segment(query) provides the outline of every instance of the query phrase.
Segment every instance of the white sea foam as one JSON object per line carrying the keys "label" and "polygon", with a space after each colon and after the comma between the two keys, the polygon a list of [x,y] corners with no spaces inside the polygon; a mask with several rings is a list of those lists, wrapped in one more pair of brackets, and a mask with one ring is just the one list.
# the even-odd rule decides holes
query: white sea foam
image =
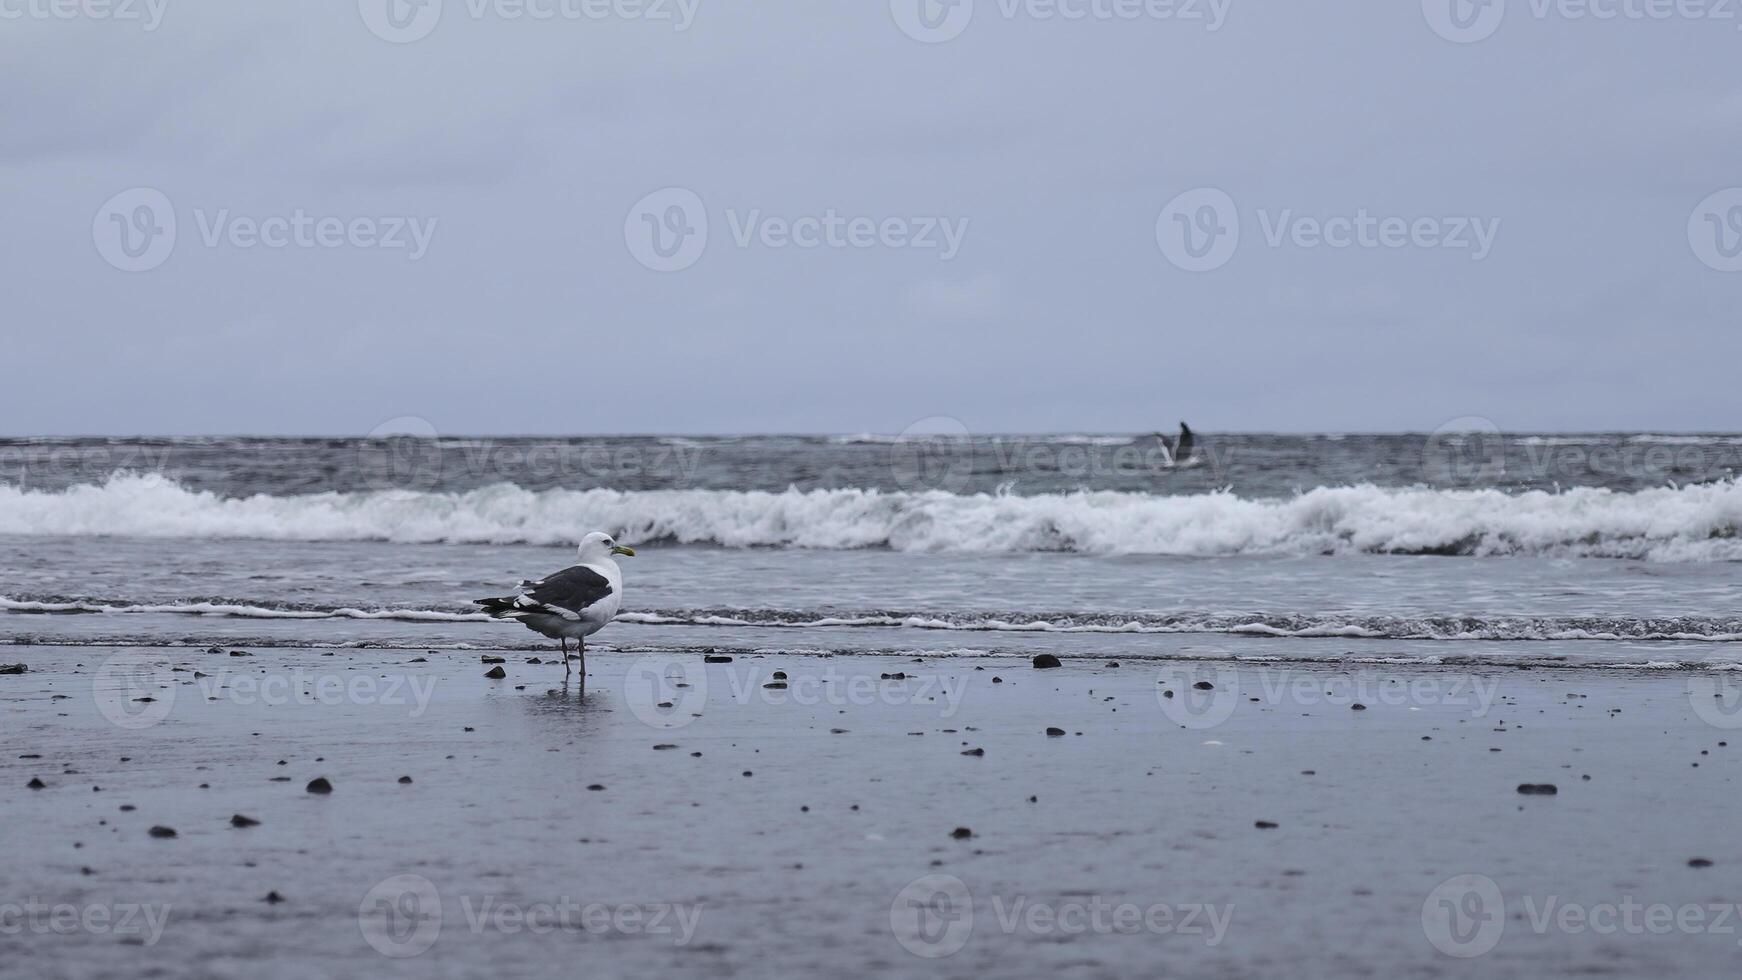
{"label": "white sea foam", "polygon": [[1358,486],[1315,489],[1289,498],[1247,499],[1226,492],[1180,496],[1095,491],[1031,496],[831,490],[760,492],[700,490],[645,491],[530,491],[506,484],[463,493],[390,492],[225,498],[152,476],[117,475],[106,482],[51,493],[0,485],[0,534],[565,544],[598,527],[618,528],[627,540],[819,549],[889,548],[902,551],[967,552],[1073,551],[1090,554],[1222,555],[1383,553],[1635,558],[1685,562],[1742,560],[1742,485],[1730,482],[1626,492],[1581,487],[1558,493]]}

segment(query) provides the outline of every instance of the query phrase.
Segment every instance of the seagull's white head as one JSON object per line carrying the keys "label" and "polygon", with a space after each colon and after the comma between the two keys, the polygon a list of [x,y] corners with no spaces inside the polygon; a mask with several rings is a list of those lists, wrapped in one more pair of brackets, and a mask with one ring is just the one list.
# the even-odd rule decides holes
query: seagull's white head
{"label": "seagull's white head", "polygon": [[578,549],[580,562],[586,564],[608,560],[615,555],[634,556],[635,552],[632,548],[618,545],[611,536],[603,532],[591,532],[581,542]]}

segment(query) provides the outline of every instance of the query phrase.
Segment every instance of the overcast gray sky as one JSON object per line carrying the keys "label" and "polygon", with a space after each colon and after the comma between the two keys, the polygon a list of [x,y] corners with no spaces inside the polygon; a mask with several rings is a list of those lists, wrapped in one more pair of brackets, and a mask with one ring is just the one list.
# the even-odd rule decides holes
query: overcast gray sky
{"label": "overcast gray sky", "polygon": [[5,168],[6,370],[0,425],[5,434],[361,433],[410,415],[445,433],[896,432],[924,416],[953,416],[975,431],[1134,431],[1188,419],[1207,430],[1429,430],[1454,417],[1485,416],[1504,429],[1735,429],[1742,328],[1742,38],[1742,2],[1399,0],[1312,4],[1289,0],[756,0],[359,0],[267,5],[191,0],[0,0],[0,167]]}

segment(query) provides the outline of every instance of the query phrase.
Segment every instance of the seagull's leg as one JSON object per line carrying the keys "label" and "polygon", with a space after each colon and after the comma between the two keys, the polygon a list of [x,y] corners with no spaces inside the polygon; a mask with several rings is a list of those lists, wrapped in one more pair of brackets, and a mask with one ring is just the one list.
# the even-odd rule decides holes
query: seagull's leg
{"label": "seagull's leg", "polygon": [[569,655],[566,637],[559,638],[562,645],[563,659],[565,667],[565,683],[570,673]]}
{"label": "seagull's leg", "polygon": [[584,695],[586,680],[584,652],[584,638],[577,638],[577,655],[579,662],[579,669],[580,673],[579,688],[581,694]]}

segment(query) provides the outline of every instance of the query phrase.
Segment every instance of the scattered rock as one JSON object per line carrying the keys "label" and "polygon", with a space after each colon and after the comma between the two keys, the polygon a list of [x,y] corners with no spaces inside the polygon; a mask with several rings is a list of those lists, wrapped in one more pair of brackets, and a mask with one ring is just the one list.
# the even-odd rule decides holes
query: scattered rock
{"label": "scattered rock", "polygon": [[1687,863],[1690,868],[1704,868],[1713,867],[1713,861],[1703,858],[1692,858]]}
{"label": "scattered rock", "polygon": [[1172,690],[1164,690],[1161,695],[1166,699],[1172,699],[1176,696]]}
{"label": "scattered rock", "polygon": [[1053,738],[1062,737],[1066,735],[1065,730],[1055,727],[1048,727],[1046,730],[1046,736]]}
{"label": "scattered rock", "polygon": [[38,790],[46,788],[46,784],[44,783],[38,778],[33,777],[27,784],[27,788],[34,790]]}
{"label": "scattered rock", "polygon": [[1198,681],[1192,687],[1197,690],[1207,691],[1214,690],[1214,684],[1207,681]]}
{"label": "scattered rock", "polygon": [[660,751],[676,749],[678,746],[671,743],[661,743],[653,746],[654,751]]}
{"label": "scattered rock", "polygon": [[1058,668],[1062,666],[1058,656],[1051,654],[1041,654],[1035,656],[1032,661],[1034,669],[1047,669]]}
{"label": "scattered rock", "polygon": [[251,657],[252,654],[245,651],[235,650],[229,651],[229,656],[234,657]]}
{"label": "scattered rock", "polygon": [[1367,706],[1359,702],[1351,704],[1351,710],[1356,711],[1363,711],[1367,710]]}
{"label": "scattered rock", "polygon": [[732,663],[734,658],[727,655],[706,655],[704,658],[704,663],[713,664],[717,664]]}
{"label": "scattered rock", "polygon": [[10,675],[23,674],[28,671],[27,665],[20,663],[18,664],[0,664],[0,675]]}
{"label": "scattered rock", "polygon": [[306,791],[312,794],[330,794],[333,788],[330,782],[324,777],[318,777],[307,784]]}
{"label": "scattered rock", "polygon": [[234,814],[230,821],[231,826],[235,828],[246,828],[260,825],[260,821],[241,814]]}
{"label": "scattered rock", "polygon": [[966,756],[980,757],[985,755],[985,751],[984,748],[976,747],[961,752],[960,754]]}
{"label": "scattered rock", "polygon": [[494,666],[484,676],[488,679],[503,679],[507,676],[502,666]]}
{"label": "scattered rock", "polygon": [[784,681],[772,681],[763,685],[764,689],[784,690],[788,688],[788,684]]}
{"label": "scattered rock", "polygon": [[419,663],[426,663],[428,662],[427,658],[423,657],[417,657],[408,662],[415,664]]}
{"label": "scattered rock", "polygon": [[488,655],[483,655],[480,660],[484,664],[503,664],[507,662],[504,657]]}
{"label": "scattered rock", "polygon": [[1276,829],[1280,826],[1274,822],[1263,820],[1257,820],[1255,823],[1255,828],[1260,829]]}
{"label": "scattered rock", "polygon": [[773,671],[772,679],[777,680],[787,680],[788,676],[786,672],[782,670]]}
{"label": "scattered rock", "polygon": [[1517,792],[1522,795],[1558,795],[1558,788],[1553,784],[1520,784],[1517,788]]}
{"label": "scattered rock", "polygon": [[150,828],[148,832],[151,837],[156,838],[165,839],[174,838],[178,836],[175,830],[166,826],[157,825]]}
{"label": "scattered rock", "polygon": [[606,787],[602,784],[595,784],[587,785],[586,789],[590,791],[603,791]]}
{"label": "scattered rock", "polygon": [[413,779],[408,775],[399,777],[398,783],[404,785],[413,783]]}
{"label": "scattered rock", "polygon": [[952,838],[960,840],[970,838],[974,835],[970,828],[964,827],[956,827],[951,834]]}
{"label": "scattered rock", "polygon": [[285,901],[284,897],[275,890],[272,890],[261,900],[269,904],[277,904]]}
{"label": "scattered rock", "polygon": [[1112,668],[1118,668],[1121,666],[1119,661],[1113,660],[1115,661],[1108,661],[1105,667]]}

